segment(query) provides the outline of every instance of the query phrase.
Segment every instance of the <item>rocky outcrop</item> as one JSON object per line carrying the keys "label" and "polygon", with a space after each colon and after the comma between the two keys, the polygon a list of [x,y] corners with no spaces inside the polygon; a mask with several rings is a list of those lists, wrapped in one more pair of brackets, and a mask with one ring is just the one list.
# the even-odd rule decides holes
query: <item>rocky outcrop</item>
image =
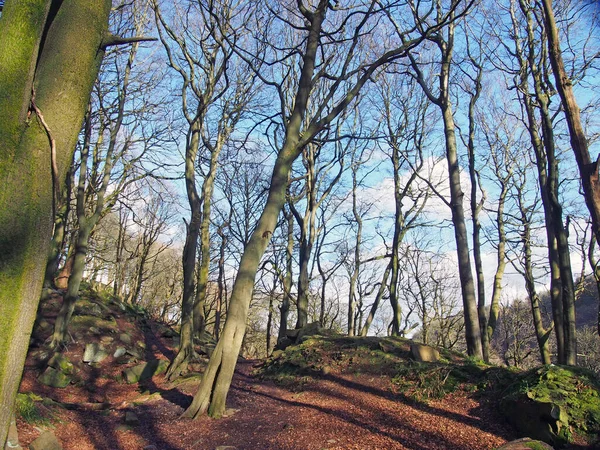
{"label": "rocky outcrop", "polygon": [[569,428],[568,417],[565,411],[559,406],[551,402],[537,401],[525,395],[513,396],[503,399],[501,403],[503,412],[511,424],[523,434],[531,437],[535,439],[554,444],[561,444],[565,442],[569,433]]}

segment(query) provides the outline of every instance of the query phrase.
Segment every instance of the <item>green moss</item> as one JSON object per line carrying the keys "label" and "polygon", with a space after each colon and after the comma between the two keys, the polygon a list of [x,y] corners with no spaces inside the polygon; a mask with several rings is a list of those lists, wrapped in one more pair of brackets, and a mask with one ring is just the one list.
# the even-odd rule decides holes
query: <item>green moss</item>
{"label": "green moss", "polygon": [[[597,436],[600,432],[600,383],[593,373],[583,368],[550,365],[526,372],[505,392],[506,396],[526,395],[530,399],[541,402],[548,402],[556,405],[566,412],[569,425],[573,427],[575,432],[586,435]],[[571,438],[567,434],[566,439]]]}
{"label": "green moss", "polygon": [[524,446],[533,450],[547,450],[547,446],[542,443],[534,441],[530,441],[532,442],[526,442],[523,444]]}

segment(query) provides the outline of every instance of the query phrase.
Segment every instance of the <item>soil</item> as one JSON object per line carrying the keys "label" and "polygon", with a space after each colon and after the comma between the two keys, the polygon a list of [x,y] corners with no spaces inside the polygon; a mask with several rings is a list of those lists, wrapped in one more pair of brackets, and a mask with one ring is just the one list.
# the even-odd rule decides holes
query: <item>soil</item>
{"label": "soil", "polygon": [[[21,446],[26,447],[46,428],[52,429],[65,450],[107,449],[148,449],[212,450],[222,446],[230,446],[238,450],[288,449],[293,450],[348,449],[493,449],[517,437],[512,429],[499,415],[494,399],[477,398],[464,391],[457,391],[440,400],[417,401],[395,391],[389,376],[370,373],[349,373],[335,368],[290,389],[256,377],[253,373],[260,361],[240,360],[229,395],[227,416],[217,420],[203,416],[196,420],[180,419],[180,415],[190,403],[199,383],[199,373],[174,383],[166,381],[162,375],[156,376],[144,384],[126,384],[118,377],[124,366],[110,357],[99,366],[81,365],[79,370],[80,382],[61,389],[50,388],[36,382],[40,369],[36,359],[36,349],[32,348],[28,357],[20,392],[31,392],[64,404],[60,407],[46,402],[40,408],[51,420],[51,424],[33,425],[17,419]],[[175,347],[173,339],[165,338],[156,323],[146,323],[141,329],[129,316],[112,312],[119,329],[114,334],[125,331],[130,334],[134,343],[143,340],[145,347],[144,359],[173,359]],[[65,352],[71,361],[80,361],[84,346],[75,333],[75,341]],[[140,423],[127,425],[125,419],[126,412],[134,412]],[[50,303],[46,317],[51,323],[56,306]],[[85,335],[85,342],[90,342],[90,335]],[[99,341],[102,333],[94,337]]]}

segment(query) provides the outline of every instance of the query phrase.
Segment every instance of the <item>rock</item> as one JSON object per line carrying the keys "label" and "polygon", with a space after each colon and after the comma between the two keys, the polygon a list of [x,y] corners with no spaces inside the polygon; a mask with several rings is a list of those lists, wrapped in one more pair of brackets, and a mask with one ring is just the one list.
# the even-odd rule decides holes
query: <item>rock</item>
{"label": "rock", "polygon": [[135,426],[139,425],[139,419],[137,415],[133,412],[128,410],[125,414],[125,424],[131,426]]}
{"label": "rock", "polygon": [[127,353],[127,349],[124,347],[118,347],[114,353],[113,356],[114,358],[118,358],[125,355]]}
{"label": "rock", "polygon": [[97,343],[92,343],[90,344],[86,344],[85,351],[83,357],[83,361],[87,363],[98,363],[104,360],[108,355],[103,346]]}
{"label": "rock", "polygon": [[308,324],[304,327],[300,329],[296,337],[296,342],[298,343],[302,341],[305,337],[323,334],[323,328],[321,327],[319,322],[313,322]]}
{"label": "rock", "polygon": [[100,339],[100,341],[104,344],[109,344],[113,342],[114,340],[114,338],[110,336],[102,336]]}
{"label": "rock", "polygon": [[440,357],[439,351],[432,347],[424,344],[413,343],[410,347],[411,354],[414,359],[419,362],[435,362],[439,361]]}
{"label": "rock", "polygon": [[62,446],[52,431],[45,431],[36,439],[30,444],[29,449],[32,450],[62,450]]}
{"label": "rock", "polygon": [[277,359],[284,355],[284,351],[279,349],[272,351],[271,358],[273,359]]}
{"label": "rock", "polygon": [[52,357],[48,362],[48,366],[49,366],[57,370],[66,374],[72,374],[74,370],[74,366],[64,354],[60,353],[55,353]]}
{"label": "rock", "polygon": [[129,335],[125,333],[121,333],[119,336],[119,340],[125,344],[130,345],[132,341],[130,336]]}
{"label": "rock", "polygon": [[547,443],[560,445],[564,443],[566,439],[565,433],[569,432],[568,418],[565,411],[560,407],[549,402],[539,401],[535,401],[529,398],[525,395],[516,396],[512,396],[502,400],[501,407],[503,413],[511,424],[524,435],[529,436],[534,439],[543,441]]}
{"label": "rock", "polygon": [[276,346],[276,349],[282,351],[294,344],[294,340],[287,336],[284,337],[279,339]]}
{"label": "rock", "polygon": [[143,357],[142,353],[137,350],[133,349],[127,349],[126,352],[129,355],[139,360],[144,358]]}
{"label": "rock", "polygon": [[96,317],[102,317],[103,315],[103,311],[101,307],[97,304],[93,304],[93,306],[92,307],[88,309],[88,315],[90,315]]}
{"label": "rock", "polygon": [[16,421],[13,413],[8,431],[8,434],[5,446],[5,450],[22,450],[22,447],[20,446],[18,432],[16,425]]}
{"label": "rock", "polygon": [[51,387],[58,388],[63,388],[69,385],[71,378],[67,375],[62,372],[51,367],[47,367],[45,371],[38,377],[38,381],[43,384]]}
{"label": "rock", "polygon": [[145,363],[123,370],[122,374],[127,383],[130,384],[147,380],[154,376],[165,372],[169,364],[169,361],[163,360],[152,360]]}
{"label": "rock", "polygon": [[513,441],[509,442],[496,449],[499,450],[529,450],[533,449],[538,450],[554,450],[554,448],[547,443],[529,438],[523,438]]}
{"label": "rock", "polygon": [[137,340],[136,345],[139,347],[143,349],[147,348],[146,347],[146,344],[142,341],[138,341]]}

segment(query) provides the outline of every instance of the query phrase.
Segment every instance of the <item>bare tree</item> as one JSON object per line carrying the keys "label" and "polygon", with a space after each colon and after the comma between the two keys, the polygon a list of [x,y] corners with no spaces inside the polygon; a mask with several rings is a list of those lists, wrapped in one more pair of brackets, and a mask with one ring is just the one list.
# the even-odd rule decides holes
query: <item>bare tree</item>
{"label": "bare tree", "polygon": [[[173,379],[186,369],[189,359],[194,355],[193,336],[204,332],[205,320],[204,311],[210,264],[210,227],[212,198],[221,152],[228,142],[237,124],[242,118],[253,91],[253,83],[236,63],[236,59],[230,43],[242,38],[241,34],[242,24],[236,22],[239,6],[235,2],[225,0],[217,2],[196,2],[186,6],[177,4],[166,14],[157,2],[153,4],[160,39],[167,54],[169,66],[177,73],[181,80],[182,111],[187,125],[185,159],[185,175],[186,191],[190,208],[190,219],[186,226],[186,241],[183,254],[184,282],[180,347],[167,372],[167,378]],[[203,171],[199,191],[196,176],[198,168]],[[200,238],[200,263],[196,272],[196,260]]]}
{"label": "bare tree", "polygon": [[[294,29],[300,41],[280,54],[276,47],[268,47],[265,57],[272,68],[281,68],[277,61],[288,61],[295,57],[301,68],[298,78],[288,80],[295,84],[292,107],[287,104],[280,84],[267,73],[257,73],[261,81],[274,88],[282,104],[283,143],[274,164],[268,197],[257,226],[244,252],[233,288],[227,319],[221,338],[212,355],[199,389],[184,416],[195,417],[205,412],[212,416],[221,416],[225,409],[225,402],[243,339],[255,276],[262,257],[273,232],[280,212],[285,202],[286,190],[292,164],[302,151],[354,101],[362,88],[373,76],[379,68],[400,57],[423,40],[425,35],[418,35],[413,39],[408,32],[403,33],[404,43],[397,42],[374,53],[362,43],[367,31],[372,36],[375,31],[374,24],[382,19],[379,4],[374,2],[352,8],[339,8],[324,0],[310,6],[299,0],[295,6],[265,3],[264,11],[258,10],[253,13],[260,22],[252,26],[262,42],[268,43],[268,36]],[[453,16],[453,12],[439,16],[434,24],[426,24],[425,37],[442,27]],[[326,92],[320,102],[308,109],[312,92]],[[254,56],[239,50],[250,61]],[[261,14],[267,14],[269,21],[262,21]],[[321,84],[326,84],[326,89],[314,89]]]}

